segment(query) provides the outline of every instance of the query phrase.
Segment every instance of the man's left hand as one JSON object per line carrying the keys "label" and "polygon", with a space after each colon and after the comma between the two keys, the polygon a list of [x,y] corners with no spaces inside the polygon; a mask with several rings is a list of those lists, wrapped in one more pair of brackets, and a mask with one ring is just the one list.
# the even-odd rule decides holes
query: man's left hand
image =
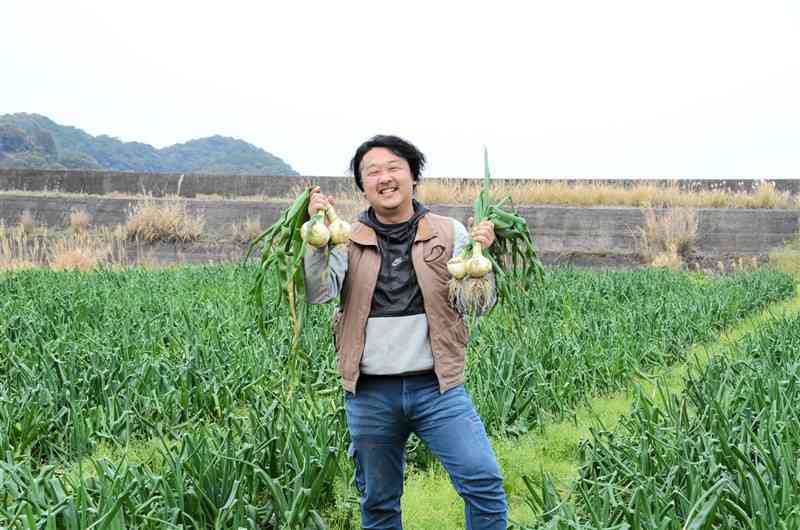
{"label": "man's left hand", "polygon": [[494,226],[490,221],[485,220],[473,227],[470,234],[472,239],[481,245],[482,249],[486,249],[491,246],[495,239]]}

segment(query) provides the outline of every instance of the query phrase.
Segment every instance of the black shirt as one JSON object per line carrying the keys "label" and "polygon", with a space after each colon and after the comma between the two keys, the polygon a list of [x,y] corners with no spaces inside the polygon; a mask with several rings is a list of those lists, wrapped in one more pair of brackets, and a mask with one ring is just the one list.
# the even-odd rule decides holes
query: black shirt
{"label": "black shirt", "polygon": [[424,313],[424,307],[422,293],[418,284],[411,257],[411,250],[420,218],[430,210],[413,199],[414,215],[407,222],[396,224],[386,224],[379,222],[372,208],[361,214],[359,221],[374,229],[377,235],[378,246],[381,256],[381,265],[371,305],[370,317],[392,317],[414,315]]}

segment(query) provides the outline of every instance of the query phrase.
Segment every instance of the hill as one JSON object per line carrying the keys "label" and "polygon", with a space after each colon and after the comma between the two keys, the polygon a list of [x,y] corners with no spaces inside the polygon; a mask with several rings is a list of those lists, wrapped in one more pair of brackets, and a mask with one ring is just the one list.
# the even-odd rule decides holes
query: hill
{"label": "hill", "polygon": [[193,140],[159,149],[141,142],[125,142],[107,135],[93,136],[78,128],[59,124],[42,115],[22,113],[0,115],[0,168],[63,169],[86,169],[149,172],[189,172],[213,174],[296,176],[297,172],[277,156],[242,140],[217,135]]}

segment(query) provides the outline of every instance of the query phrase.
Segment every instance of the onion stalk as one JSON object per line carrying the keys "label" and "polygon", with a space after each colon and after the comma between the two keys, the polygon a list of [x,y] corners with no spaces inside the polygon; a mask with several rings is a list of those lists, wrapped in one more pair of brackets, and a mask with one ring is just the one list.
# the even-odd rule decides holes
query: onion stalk
{"label": "onion stalk", "polygon": [[[350,224],[340,219],[332,207],[317,212],[313,217],[309,217],[308,210],[313,187],[307,187],[297,198],[291,206],[282,212],[278,221],[271,226],[252,242],[245,257],[246,262],[260,244],[261,246],[261,261],[251,293],[253,301],[259,310],[258,326],[263,335],[267,336],[266,323],[269,317],[279,312],[283,306],[288,306],[293,328],[292,351],[296,350],[299,343],[299,337],[306,310],[305,297],[305,281],[303,267],[303,259],[307,245],[317,248],[323,248],[331,242],[337,246],[350,240]],[[270,304],[265,303],[264,295],[268,281],[275,281],[278,285],[279,297]],[[326,226],[326,217],[330,224]]]}
{"label": "onion stalk", "polygon": [[[288,305],[293,328],[292,351],[298,348],[300,332],[306,309],[303,264],[307,238],[314,238],[315,243],[319,226],[327,230],[324,221],[317,219],[313,226],[304,229],[309,221],[308,209],[312,188],[308,186],[287,209],[282,212],[280,218],[251,243],[245,258],[246,262],[261,244],[261,257],[259,266],[251,293],[252,299],[258,310],[258,328],[265,337],[267,336],[266,321]],[[269,281],[277,282],[279,296],[268,305],[264,296]]]}
{"label": "onion stalk", "polygon": [[[469,255],[466,268],[469,278],[457,278],[451,270],[450,290],[450,298],[456,308],[466,314],[483,313],[491,309],[491,283],[487,277],[489,272],[493,271],[498,301],[509,298],[516,289],[525,292],[544,283],[544,269],[536,253],[527,223],[524,218],[512,208],[505,206],[511,200],[509,196],[494,205],[490,201],[490,186],[491,176],[488,159],[488,152],[484,147],[484,176],[479,194],[473,205],[473,221],[475,225],[487,219],[494,225],[495,240],[489,249],[482,249],[478,243],[471,239],[465,247],[462,259]],[[471,279],[480,283],[467,281]]]}

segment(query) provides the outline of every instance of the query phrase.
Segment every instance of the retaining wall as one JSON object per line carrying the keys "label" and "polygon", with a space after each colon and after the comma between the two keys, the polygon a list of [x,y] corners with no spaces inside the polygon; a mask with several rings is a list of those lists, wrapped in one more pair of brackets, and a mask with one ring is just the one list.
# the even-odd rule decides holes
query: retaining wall
{"label": "retaining wall", "polygon": [[[101,195],[115,192],[127,194],[149,194],[157,197],[172,194],[190,198],[202,194],[218,194],[224,196],[245,196],[252,195],[285,196],[305,184],[319,184],[329,193],[337,194],[356,190],[352,177],[335,176],[305,176],[301,177],[210,175],[183,173],[136,173],[132,172],[27,170],[0,169],[0,190],[55,191]],[[685,188],[696,190],[703,189],[750,190],[760,181],[753,179],[687,179],[671,180],[659,179],[648,181],[663,184],[676,182]],[[775,184],[777,190],[800,193],[800,179],[766,179]],[[631,179],[598,179],[591,182],[628,186],[640,181]],[[495,178],[496,182],[546,182],[554,179],[509,179]],[[558,179],[565,182],[587,182],[586,180]],[[426,180],[434,181],[439,179],[425,176]],[[448,181],[475,180],[456,178]]]}
{"label": "retaining wall", "polygon": [[[538,206],[518,208],[528,223],[540,252],[577,257],[581,255],[622,255],[633,256],[637,254],[636,235],[637,229],[644,226],[644,212],[637,208],[623,208],[595,207],[591,208]],[[695,252],[703,256],[761,256],[781,246],[800,232],[799,210],[697,209],[699,224]],[[67,226],[70,209],[82,208],[92,215],[94,225],[114,226],[125,222],[132,207],[141,200],[97,197],[73,198],[2,195],[0,199],[0,218],[11,226],[26,209],[33,214],[37,223],[58,229]],[[206,221],[206,234],[210,240],[220,239],[229,224],[256,217],[265,227],[275,222],[288,203],[267,203],[234,201],[186,199],[187,210],[194,215],[202,215]],[[454,217],[465,222],[472,207],[437,205],[431,207],[434,212]],[[168,199],[151,199],[162,202]]]}

